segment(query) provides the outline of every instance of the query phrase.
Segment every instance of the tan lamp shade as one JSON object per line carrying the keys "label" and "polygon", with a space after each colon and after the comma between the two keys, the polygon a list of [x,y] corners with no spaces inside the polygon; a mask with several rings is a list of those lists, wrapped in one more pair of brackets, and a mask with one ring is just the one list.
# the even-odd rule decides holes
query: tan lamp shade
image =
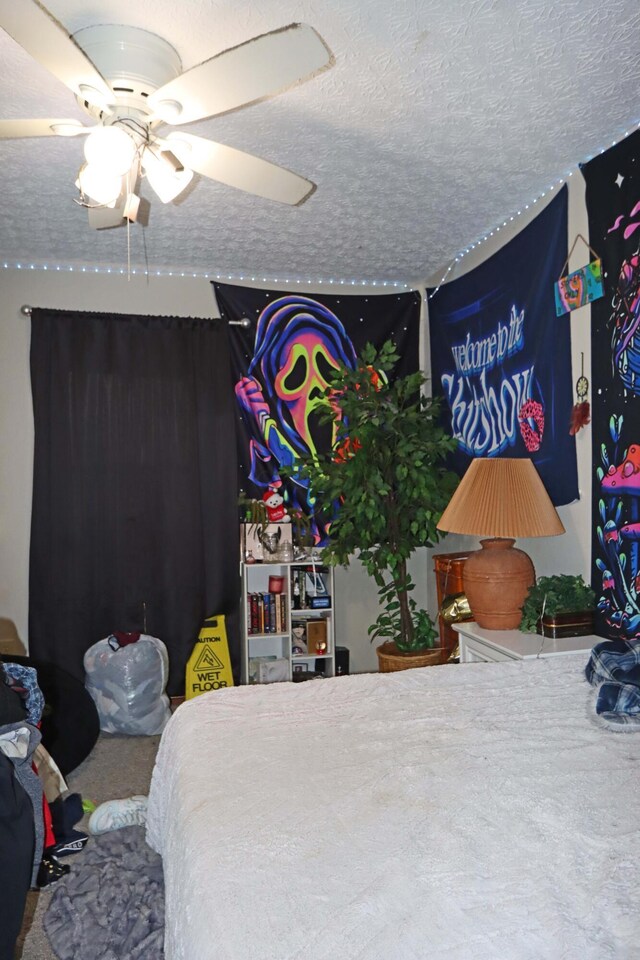
{"label": "tan lamp shade", "polygon": [[472,614],[479,626],[489,629],[514,629],[519,626],[522,615],[521,608],[529,588],[535,581],[535,569],[527,554],[513,547],[515,537],[538,537],[561,535],[565,530],[531,459],[479,458],[472,461],[437,526],[444,531],[490,538],[481,541],[481,550],[470,555],[463,568],[463,584]]}
{"label": "tan lamp shade", "polygon": [[510,538],[555,536],[564,533],[565,529],[531,459],[491,458],[479,458],[472,461],[437,526],[444,531],[479,536]]}

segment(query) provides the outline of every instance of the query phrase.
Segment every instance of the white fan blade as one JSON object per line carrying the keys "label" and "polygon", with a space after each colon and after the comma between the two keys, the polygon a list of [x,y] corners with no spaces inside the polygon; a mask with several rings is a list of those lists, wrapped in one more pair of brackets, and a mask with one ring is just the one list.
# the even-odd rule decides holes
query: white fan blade
{"label": "white fan blade", "polygon": [[77,45],[62,25],[58,23],[44,7],[34,0],[0,0],[0,26],[35,59],[82,99],[103,108],[115,101],[114,93],[96,68]]}
{"label": "white fan blade", "polygon": [[270,162],[219,143],[182,132],[168,134],[166,139],[170,144],[172,150],[185,166],[207,177],[261,197],[293,205],[300,205],[315,189],[315,185],[302,177]]}
{"label": "white fan blade", "polygon": [[71,137],[90,133],[93,127],[84,126],[76,120],[68,119],[35,119],[25,120],[0,120],[0,139],[17,139],[33,137],[58,136]]}
{"label": "white fan blade", "polygon": [[170,124],[182,124],[223,113],[278,93],[333,64],[333,56],[315,30],[305,24],[295,24],[255,38],[243,44],[227,50],[187,71],[157,90],[149,97],[148,102],[155,116]]}

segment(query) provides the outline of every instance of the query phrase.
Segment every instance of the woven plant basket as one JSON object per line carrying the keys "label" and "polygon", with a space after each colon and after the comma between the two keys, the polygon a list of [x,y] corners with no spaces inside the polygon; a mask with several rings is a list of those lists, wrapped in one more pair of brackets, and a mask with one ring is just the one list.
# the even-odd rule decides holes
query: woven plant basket
{"label": "woven plant basket", "polygon": [[441,647],[427,649],[417,652],[399,652],[394,642],[389,641],[376,648],[380,672],[393,672],[401,670],[440,664],[445,653],[445,649]]}

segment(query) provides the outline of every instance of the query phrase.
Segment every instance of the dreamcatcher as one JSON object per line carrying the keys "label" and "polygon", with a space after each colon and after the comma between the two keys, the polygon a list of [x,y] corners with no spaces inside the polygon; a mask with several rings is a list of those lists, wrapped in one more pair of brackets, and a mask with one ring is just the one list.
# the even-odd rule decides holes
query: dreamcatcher
{"label": "dreamcatcher", "polygon": [[583,427],[590,423],[590,405],[587,399],[589,388],[589,381],[584,375],[584,353],[581,353],[581,374],[576,383],[576,387],[577,403],[572,407],[570,430],[570,435],[574,436]]}

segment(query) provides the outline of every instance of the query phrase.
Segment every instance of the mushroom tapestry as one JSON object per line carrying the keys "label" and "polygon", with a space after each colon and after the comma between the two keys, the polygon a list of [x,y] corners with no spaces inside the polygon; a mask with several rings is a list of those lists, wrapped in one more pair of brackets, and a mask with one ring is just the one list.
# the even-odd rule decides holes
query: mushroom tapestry
{"label": "mushroom tapestry", "polygon": [[605,637],[625,639],[640,636],[640,203],[640,133],[636,132],[583,166],[589,222],[589,241],[601,257],[605,296],[591,305],[592,341],[592,440],[593,482],[592,584],[598,597],[597,632]]}

